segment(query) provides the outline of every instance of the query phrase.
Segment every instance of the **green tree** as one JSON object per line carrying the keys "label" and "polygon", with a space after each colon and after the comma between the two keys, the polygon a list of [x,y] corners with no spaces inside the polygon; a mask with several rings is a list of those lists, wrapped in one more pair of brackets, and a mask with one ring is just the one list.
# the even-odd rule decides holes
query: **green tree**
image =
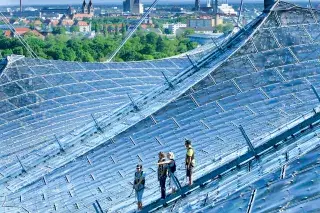
{"label": "green tree", "polygon": [[152,44],[148,44],[150,43],[146,44],[142,50],[141,49],[140,53],[148,55],[154,55],[156,51],[156,46]]}
{"label": "green tree", "polygon": [[223,32],[223,26],[224,25],[220,24],[216,26],[214,30],[214,32],[219,33]]}
{"label": "green tree", "polygon": [[173,30],[168,29],[170,28],[165,28],[167,29],[164,29],[164,33],[167,35],[174,33],[171,31]]}
{"label": "green tree", "polygon": [[52,33],[55,34],[65,34],[66,32],[66,28],[61,26],[56,26],[58,27],[53,27],[53,29]]}
{"label": "green tree", "polygon": [[[75,61],[84,61],[88,62],[97,61],[105,61],[108,57],[118,46],[122,40],[122,36],[109,36],[97,35],[94,39],[90,39],[63,34],[59,34],[61,30],[60,28],[56,28],[57,35],[52,35],[48,36],[43,40],[32,34],[25,35],[25,40],[39,57],[49,59]],[[133,37],[127,42],[116,57],[115,61],[133,61],[157,59],[172,56],[187,51],[196,47],[196,43],[192,42],[182,34],[176,38],[170,39],[154,33],[146,33],[143,31],[137,31]],[[22,47],[18,39],[14,38],[7,38],[3,35],[0,35],[0,54],[4,56],[12,54],[22,54],[26,56],[30,56],[30,53],[26,49]],[[121,28],[125,26],[122,24]]]}
{"label": "green tree", "polygon": [[22,55],[24,54],[23,48],[21,47],[16,47],[12,50],[13,54]]}
{"label": "green tree", "polygon": [[114,32],[114,28],[115,29],[113,25],[109,25],[107,28],[107,32],[110,34]]}
{"label": "green tree", "polygon": [[146,40],[147,44],[149,44],[156,45],[158,36],[156,33],[152,32],[150,34],[149,32],[146,36]]}
{"label": "green tree", "polygon": [[227,33],[233,30],[234,29],[234,25],[231,23],[228,23],[224,24],[222,28],[222,32],[226,34]]}
{"label": "green tree", "polygon": [[119,26],[117,24],[115,27],[115,35],[118,35],[119,33]]}
{"label": "green tree", "polygon": [[183,34],[185,36],[187,36],[195,33],[195,30],[191,28],[189,28],[185,30]]}
{"label": "green tree", "polygon": [[73,32],[79,32],[79,26],[73,25],[72,27],[71,25],[70,31]]}
{"label": "green tree", "polygon": [[35,24],[34,23],[30,23],[29,26],[31,30],[34,30],[35,28]]}
{"label": "green tree", "polygon": [[70,61],[75,61],[77,57],[75,52],[74,50],[70,48],[64,47],[62,51],[64,52],[64,56],[65,60]]}
{"label": "green tree", "polygon": [[122,23],[121,28],[121,34],[124,35],[126,34],[126,28],[124,24],[125,23]]}

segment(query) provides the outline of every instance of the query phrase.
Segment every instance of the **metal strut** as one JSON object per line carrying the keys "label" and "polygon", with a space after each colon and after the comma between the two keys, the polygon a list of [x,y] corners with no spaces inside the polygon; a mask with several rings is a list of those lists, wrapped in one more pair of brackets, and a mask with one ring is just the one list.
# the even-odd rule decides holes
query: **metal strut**
{"label": "metal strut", "polygon": [[211,38],[212,41],[219,50],[221,53],[222,51],[222,50],[221,46],[217,44],[213,38]]}
{"label": "metal strut", "polygon": [[95,125],[98,131],[101,131],[99,132],[103,133],[103,131],[98,122],[92,113],[91,116],[93,120],[95,123]]}
{"label": "metal strut", "polygon": [[97,213],[101,213],[98,208],[96,204],[97,203],[93,203],[93,206],[96,212]]}
{"label": "metal strut", "polygon": [[199,68],[197,64],[191,59],[190,55],[186,54],[187,57],[193,66],[193,67],[198,68]]}
{"label": "metal strut", "polygon": [[320,97],[317,91],[316,92],[316,88],[311,84],[311,87],[314,93],[319,101],[320,103]]}
{"label": "metal strut", "polygon": [[309,3],[310,9],[313,9],[312,5],[311,0],[309,0]]}
{"label": "metal strut", "polygon": [[243,127],[240,125],[239,128],[241,132],[247,143],[247,144],[252,152],[256,155],[256,152],[254,147],[245,131]]}
{"label": "metal strut", "polygon": [[237,20],[237,24],[236,22],[238,28],[241,28],[241,25],[239,24],[241,15],[242,15],[243,4],[243,0],[241,0],[240,8]]}
{"label": "metal strut", "polygon": [[151,12],[156,5],[159,0],[155,0],[148,10],[147,11],[141,18],[137,24],[135,26],[128,34],[117,49],[115,50],[111,56],[107,61],[107,62],[111,62],[113,59],[118,53],[125,44],[131,37],[141,24],[145,19]]}
{"label": "metal strut", "polygon": [[104,212],[99,202],[97,201],[99,200],[95,200],[96,203],[98,208],[100,211],[102,213]]}
{"label": "metal strut", "polygon": [[65,151],[57,136],[55,135],[53,136],[55,137],[57,144],[58,142],[59,147],[61,152],[64,152]]}
{"label": "metal strut", "polygon": [[26,173],[26,170],[18,156],[17,154],[16,157],[22,169],[22,172],[25,173]]}
{"label": "metal strut", "polygon": [[168,78],[162,70],[161,72],[164,77],[170,88],[174,88],[173,84],[170,82]]}
{"label": "metal strut", "polygon": [[139,111],[139,108],[138,107],[132,98],[129,94],[128,92],[127,95],[132,103],[135,110],[138,111]]}

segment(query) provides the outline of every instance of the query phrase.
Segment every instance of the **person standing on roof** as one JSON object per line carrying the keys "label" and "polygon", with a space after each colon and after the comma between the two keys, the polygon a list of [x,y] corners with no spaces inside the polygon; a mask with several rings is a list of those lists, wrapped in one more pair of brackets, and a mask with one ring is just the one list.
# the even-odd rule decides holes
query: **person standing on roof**
{"label": "person standing on roof", "polygon": [[[166,197],[166,187],[167,169],[167,165],[166,165],[162,163],[166,161],[165,157],[165,153],[161,152],[159,153],[158,168],[158,180],[160,184],[161,192],[161,199],[165,199]],[[159,164],[160,163],[162,164]]]}
{"label": "person standing on roof", "polygon": [[135,174],[133,187],[135,191],[135,193],[138,203],[138,210],[142,210],[143,205],[142,204],[142,197],[144,192],[145,184],[145,175],[142,169],[142,164],[141,166],[140,164],[136,166],[136,170]]}
{"label": "person standing on roof", "polygon": [[170,179],[169,185],[172,193],[175,193],[177,188],[180,189],[181,189],[181,185],[180,185],[179,181],[175,175],[176,167],[176,163],[174,158],[174,154],[173,152],[169,152],[167,155],[167,161],[158,163],[158,165],[162,164],[166,164],[168,169],[168,175]]}
{"label": "person standing on roof", "polygon": [[189,185],[192,185],[193,183],[192,175],[193,173],[193,169],[195,165],[195,160],[194,149],[192,147],[190,139],[185,141],[185,146],[187,150],[185,162],[186,170],[186,177],[189,178]]}

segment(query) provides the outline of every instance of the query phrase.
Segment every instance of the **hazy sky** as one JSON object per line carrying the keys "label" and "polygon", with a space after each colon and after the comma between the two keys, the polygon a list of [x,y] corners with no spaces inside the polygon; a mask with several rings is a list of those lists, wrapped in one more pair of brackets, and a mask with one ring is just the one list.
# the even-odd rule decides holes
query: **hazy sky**
{"label": "hazy sky", "polygon": [[[72,5],[77,4],[81,4],[83,0],[22,0],[24,5],[36,4],[40,5],[45,4],[68,4]],[[17,5],[19,4],[19,0],[0,0],[0,5],[4,6],[7,5]],[[93,0],[93,3],[106,3],[122,4],[123,0]],[[159,3],[163,2],[167,3],[172,2],[176,3],[183,2],[183,3],[194,2],[194,0],[160,0]],[[244,0],[244,3],[249,2],[263,2],[263,0]],[[142,0],[143,3],[148,3],[152,2],[152,0]],[[240,0],[229,0],[229,2],[240,2]],[[298,0],[285,0],[289,2],[298,1],[300,1]],[[202,4],[206,2],[206,0],[201,0]],[[319,0],[313,0],[313,2],[319,2]],[[299,0],[301,1],[307,1],[309,0]]]}

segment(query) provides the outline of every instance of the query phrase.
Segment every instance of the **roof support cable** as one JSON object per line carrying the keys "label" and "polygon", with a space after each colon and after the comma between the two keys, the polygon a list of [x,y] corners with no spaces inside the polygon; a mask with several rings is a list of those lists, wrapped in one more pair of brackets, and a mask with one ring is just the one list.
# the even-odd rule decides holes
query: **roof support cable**
{"label": "roof support cable", "polygon": [[212,37],[211,39],[214,44],[218,49],[220,52],[223,52],[223,50],[220,45],[216,42],[215,41]]}
{"label": "roof support cable", "polygon": [[169,87],[173,89],[174,87],[171,81],[170,82],[168,78],[163,71],[161,71],[162,75],[164,76],[165,80],[169,86]]}
{"label": "roof support cable", "polygon": [[151,12],[156,5],[159,0],[155,0],[151,6],[149,8],[145,14],[143,15],[135,26],[128,34],[119,46],[113,53],[109,59],[108,58],[107,62],[111,62],[113,59],[118,53],[125,44],[131,37],[142,23],[145,19]]}
{"label": "roof support cable", "polygon": [[38,56],[36,54],[31,48],[21,35],[17,33],[14,27],[10,22],[3,14],[3,13],[0,14],[3,16],[3,20],[5,23],[18,39],[30,54],[33,58],[38,58]]}
{"label": "roof support cable", "polygon": [[12,32],[22,44],[25,48],[30,54],[32,58],[37,58],[38,60],[38,56],[36,54],[27,43],[16,31],[13,25],[10,24],[10,22],[2,12],[0,12],[1,16],[3,17],[2,19],[4,22],[9,28]]}
{"label": "roof support cable", "polygon": [[101,213],[105,212],[102,210],[102,208],[98,200],[95,200],[96,203],[98,208],[100,211]]}
{"label": "roof support cable", "polygon": [[243,127],[240,125],[239,128],[242,134],[245,139],[247,144],[253,154],[254,153],[256,156],[256,152],[254,147],[245,131]]}
{"label": "roof support cable", "polygon": [[59,146],[60,152],[64,152],[65,151],[57,136],[55,134],[54,136],[55,138],[57,143]]}
{"label": "roof support cable", "polygon": [[197,64],[192,60],[190,55],[188,54],[186,54],[187,57],[191,63],[193,67],[198,69],[199,68]]}
{"label": "roof support cable", "polygon": [[311,84],[311,88],[319,101],[320,103],[320,97],[315,87]]}
{"label": "roof support cable", "polygon": [[29,50],[25,43],[22,39],[19,34],[17,34],[14,28],[4,19],[3,20],[6,25],[7,25],[14,35],[21,43],[25,49],[29,52],[31,57],[34,58],[35,58],[34,53],[33,55],[32,51]]}
{"label": "roof support cable", "polygon": [[311,0],[309,0],[309,8],[310,12],[312,15],[315,22],[316,23],[318,23],[318,19],[315,14],[313,10],[312,4]]}
{"label": "roof support cable", "polygon": [[309,0],[309,5],[310,9],[314,8],[312,6],[311,0]]}
{"label": "roof support cable", "polygon": [[127,93],[127,95],[129,98],[133,106],[136,111],[139,111],[139,109],[137,105],[134,101],[132,97],[131,97],[129,93]]}
{"label": "roof support cable", "polygon": [[242,28],[240,23],[240,19],[242,14],[243,6],[243,0],[241,0],[240,8],[236,23],[236,27],[241,28]]}
{"label": "roof support cable", "polygon": [[22,173],[26,173],[26,170],[24,166],[18,156],[17,154],[16,157],[22,169]]}
{"label": "roof support cable", "polygon": [[92,113],[91,116],[95,124],[96,128],[99,132],[103,133],[103,131],[98,122]]}
{"label": "roof support cable", "polygon": [[246,213],[251,213],[253,208],[254,201],[257,193],[257,189],[254,189],[251,194],[248,206]]}

